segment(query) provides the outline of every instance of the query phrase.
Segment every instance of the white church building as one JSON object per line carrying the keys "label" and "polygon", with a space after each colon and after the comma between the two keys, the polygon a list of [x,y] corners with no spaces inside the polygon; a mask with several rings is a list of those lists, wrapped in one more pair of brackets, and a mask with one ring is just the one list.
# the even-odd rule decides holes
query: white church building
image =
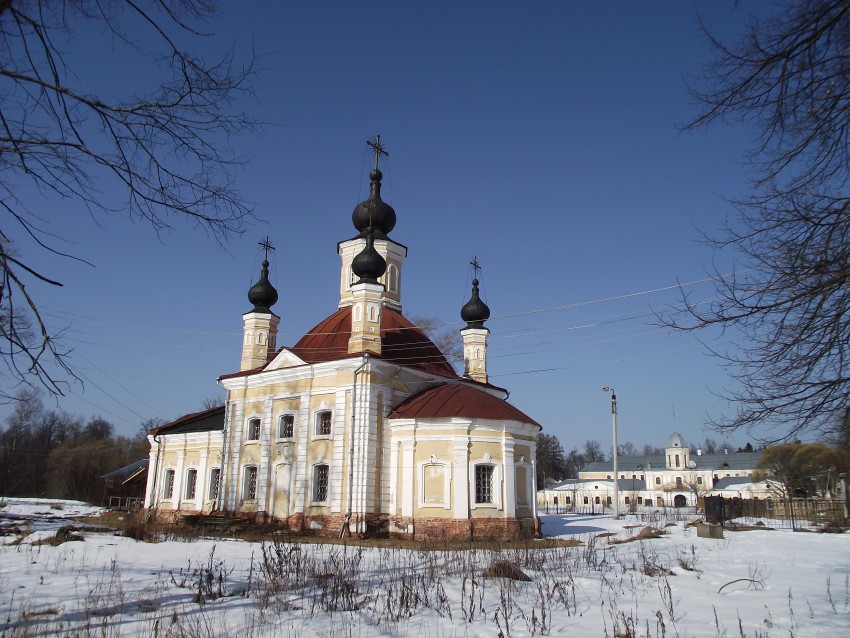
{"label": "white church building", "polygon": [[240,370],[218,377],[227,394],[225,406],[185,416],[152,432],[145,508],[159,516],[218,513],[286,527],[297,532],[334,536],[353,532],[421,539],[519,538],[533,536],[538,530],[534,462],[539,424],[507,401],[508,391],[488,383],[487,345],[489,309],[479,296],[478,279],[473,280],[470,300],[461,308],[464,373],[459,376],[433,342],[402,314],[403,268],[408,249],[388,236],[397,223],[395,210],[381,199],[380,141],[378,137],[369,197],[353,210],[354,236],[337,244],[340,267],[338,306],[293,345],[278,347],[277,334],[282,320],[272,309],[279,296],[268,277],[268,260],[263,262],[258,281],[247,293],[252,307],[244,314],[241,346],[234,343],[234,360],[242,350]]}

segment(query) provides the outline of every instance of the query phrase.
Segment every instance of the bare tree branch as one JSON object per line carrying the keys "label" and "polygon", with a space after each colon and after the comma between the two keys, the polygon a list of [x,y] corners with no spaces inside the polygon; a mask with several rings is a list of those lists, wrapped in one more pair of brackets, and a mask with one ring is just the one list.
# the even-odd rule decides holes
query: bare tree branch
{"label": "bare tree branch", "polygon": [[[258,125],[238,108],[237,99],[252,92],[253,56],[245,66],[238,65],[232,49],[211,62],[191,54],[180,45],[186,37],[204,37],[194,25],[214,15],[215,7],[205,0],[78,0],[21,2],[0,0],[0,168],[0,266],[2,270],[0,339],[7,344],[0,353],[13,385],[33,383],[61,395],[68,377],[74,378],[68,359],[71,352],[57,345],[59,336],[46,329],[37,302],[26,289],[27,279],[62,285],[36,266],[40,250],[84,261],[59,249],[61,240],[50,232],[50,215],[36,212],[39,202],[25,202],[19,186],[27,181],[45,197],[79,201],[92,213],[123,214],[147,221],[158,233],[186,221],[208,232],[219,244],[243,230],[253,210],[234,188],[234,170],[242,161],[229,150],[228,138]],[[111,34],[133,54],[160,68],[161,82],[147,94],[111,100],[79,84],[75,71],[66,62],[67,50],[75,44],[75,35],[89,25],[97,25]],[[104,193],[123,192],[117,199]],[[15,394],[7,388],[4,396]]]}
{"label": "bare tree branch", "polygon": [[730,275],[716,273],[716,299],[706,304],[696,302],[683,292],[681,307],[671,309],[661,317],[666,325],[692,332],[711,327],[734,331],[740,337],[732,349],[709,349],[727,365],[735,382],[733,389],[722,394],[736,407],[736,413],[714,424],[725,429],[773,427],[773,439],[795,436],[804,431],[832,431],[847,407],[850,390],[850,208],[850,0],[799,0],[779,3],[774,17],[751,22],[747,37],[732,48],[709,36],[717,57],[700,80],[694,93],[704,110],[688,127],[695,128],[722,120],[751,123],[759,133],[749,155],[754,170],[751,195],[734,201],[740,216],[709,242],[719,249],[734,249],[741,258],[741,267]]}

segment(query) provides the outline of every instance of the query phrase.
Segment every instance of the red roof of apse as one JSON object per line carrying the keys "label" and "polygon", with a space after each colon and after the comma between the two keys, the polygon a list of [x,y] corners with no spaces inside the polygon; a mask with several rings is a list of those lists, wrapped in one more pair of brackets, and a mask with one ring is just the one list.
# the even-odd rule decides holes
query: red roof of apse
{"label": "red roof of apse", "polygon": [[508,402],[477,388],[461,384],[443,384],[409,398],[390,413],[389,418],[450,418],[455,417],[500,420],[509,420],[538,425],[534,420]]}

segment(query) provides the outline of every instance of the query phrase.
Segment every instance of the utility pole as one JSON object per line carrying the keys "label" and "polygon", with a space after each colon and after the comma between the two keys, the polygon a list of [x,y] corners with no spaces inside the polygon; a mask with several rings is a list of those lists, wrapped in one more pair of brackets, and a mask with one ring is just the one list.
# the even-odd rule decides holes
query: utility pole
{"label": "utility pole", "polygon": [[619,511],[618,469],[618,453],[617,430],[617,404],[616,395],[613,387],[604,386],[603,391],[611,393],[611,405],[613,425],[613,469],[614,487],[613,510],[613,518],[616,520],[620,518]]}

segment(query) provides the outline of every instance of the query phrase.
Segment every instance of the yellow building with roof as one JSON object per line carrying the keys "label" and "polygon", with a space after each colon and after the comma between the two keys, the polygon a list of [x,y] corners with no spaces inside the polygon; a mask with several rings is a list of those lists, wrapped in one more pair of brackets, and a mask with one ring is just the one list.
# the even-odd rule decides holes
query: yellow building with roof
{"label": "yellow building with roof", "polygon": [[292,346],[276,346],[280,318],[271,310],[279,296],[268,277],[268,260],[263,261],[259,279],[247,294],[254,307],[244,315],[240,371],[220,376],[219,383],[227,392],[226,406],[184,416],[152,432],[146,508],[170,516],[216,512],[281,525],[293,530],[333,536],[354,533],[405,537],[458,539],[531,537],[539,530],[534,489],[536,438],[541,426],[507,401],[508,392],[487,382],[488,307],[479,296],[478,279],[474,280],[470,299],[461,310],[465,373],[458,375],[434,343],[402,313],[402,274],[407,248],[388,237],[396,222],[395,210],[381,199],[380,142],[378,137],[369,197],[355,208],[351,218],[358,234],[336,246],[341,261],[339,306]]}

